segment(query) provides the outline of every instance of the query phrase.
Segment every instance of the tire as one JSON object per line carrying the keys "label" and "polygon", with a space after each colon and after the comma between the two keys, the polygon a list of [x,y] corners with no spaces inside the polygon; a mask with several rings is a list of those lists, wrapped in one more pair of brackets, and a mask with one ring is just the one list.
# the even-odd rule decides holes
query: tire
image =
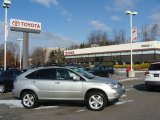
{"label": "tire", "polygon": [[107,102],[107,98],[105,94],[103,92],[97,91],[98,92],[95,91],[90,93],[89,93],[86,100],[86,104],[87,108],[93,111],[99,111],[103,110],[106,106]]}
{"label": "tire", "polygon": [[6,86],[4,84],[0,84],[0,93],[5,93],[6,91]]}
{"label": "tire", "polygon": [[21,99],[21,101],[22,103],[25,108],[30,109],[37,107],[39,103],[37,95],[33,92],[31,91],[26,91],[28,92],[23,92]]}

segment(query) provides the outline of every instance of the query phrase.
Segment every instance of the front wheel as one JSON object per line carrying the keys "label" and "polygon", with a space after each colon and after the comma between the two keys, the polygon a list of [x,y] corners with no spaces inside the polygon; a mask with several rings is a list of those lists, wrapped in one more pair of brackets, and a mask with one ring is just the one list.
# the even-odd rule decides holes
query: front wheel
{"label": "front wheel", "polygon": [[29,109],[34,108],[38,106],[38,99],[35,93],[33,92],[24,92],[22,95],[22,96],[21,100],[24,107]]}
{"label": "front wheel", "polygon": [[6,91],[6,86],[4,84],[0,84],[0,93],[5,93]]}
{"label": "front wheel", "polygon": [[103,110],[106,106],[107,102],[107,99],[105,94],[101,92],[92,92],[88,94],[87,101],[86,100],[87,104],[87,108],[94,111],[99,111]]}

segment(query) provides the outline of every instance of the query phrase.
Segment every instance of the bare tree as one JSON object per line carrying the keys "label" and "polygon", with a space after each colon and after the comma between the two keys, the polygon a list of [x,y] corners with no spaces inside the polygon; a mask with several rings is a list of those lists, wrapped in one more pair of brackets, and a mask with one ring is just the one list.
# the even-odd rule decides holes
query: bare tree
{"label": "bare tree", "polygon": [[37,49],[36,47],[31,55],[31,63],[32,65],[37,67],[40,66],[44,65],[45,63],[45,61],[46,53],[44,49],[40,47],[37,47]]}
{"label": "bare tree", "polygon": [[126,41],[126,32],[122,29],[119,30],[120,40],[123,45]]}
{"label": "bare tree", "polygon": [[143,26],[141,32],[142,30],[141,34],[142,32],[142,41],[152,41],[156,40],[157,34],[158,36],[159,29],[159,25],[157,24],[153,24],[153,25],[149,27],[148,25]]}
{"label": "bare tree", "polygon": [[7,51],[13,53],[13,54],[17,54],[19,51],[19,45],[17,43],[13,42],[7,42]]}
{"label": "bare tree", "polygon": [[64,52],[59,48],[56,50],[54,50],[50,52],[49,58],[49,62],[52,63],[59,63],[57,64],[62,63],[64,63]]}
{"label": "bare tree", "polygon": [[149,29],[148,25],[146,25],[141,28],[142,34],[142,41],[151,41],[151,38],[149,37],[150,35],[149,34],[149,30],[147,29]]}
{"label": "bare tree", "polygon": [[3,66],[4,56],[4,49],[2,48],[4,48],[2,43],[1,45],[0,43],[0,66]]}
{"label": "bare tree", "polygon": [[19,57],[19,45],[17,43],[13,42],[7,42],[7,53],[9,53],[13,55],[14,59],[13,58],[14,62],[15,67],[17,65],[15,64],[19,61],[18,60],[17,58]]}
{"label": "bare tree", "polygon": [[103,31],[97,30],[98,31],[93,31],[89,34],[88,39],[88,46],[91,46],[93,44],[97,44],[101,46],[109,45],[107,44],[109,43],[108,40],[107,33]]}
{"label": "bare tree", "polygon": [[73,44],[67,49],[71,50],[73,49],[77,49],[81,46],[74,44]]}
{"label": "bare tree", "polygon": [[112,44],[124,44],[126,40],[126,34],[124,30],[122,29],[118,30],[113,30],[113,40]]}
{"label": "bare tree", "polygon": [[157,24],[153,24],[150,30],[151,34],[151,40],[156,40],[156,37],[158,33],[159,29],[159,25]]}
{"label": "bare tree", "polygon": [[[14,67],[16,65],[17,61],[17,59],[16,59],[18,56],[19,47],[17,43],[11,42],[7,42],[7,46],[6,57],[6,62],[7,66],[12,67]],[[4,44],[1,44],[0,47],[0,66],[3,66],[4,62]]]}

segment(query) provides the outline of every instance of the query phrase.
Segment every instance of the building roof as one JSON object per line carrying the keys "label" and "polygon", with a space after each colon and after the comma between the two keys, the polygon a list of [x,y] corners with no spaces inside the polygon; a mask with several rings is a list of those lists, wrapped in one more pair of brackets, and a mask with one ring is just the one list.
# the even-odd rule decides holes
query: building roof
{"label": "building roof", "polygon": [[[131,50],[131,44],[129,43],[125,44],[114,45],[106,46],[94,47],[81,49],[67,50],[64,51],[64,55],[67,56],[79,55],[86,54],[102,53],[116,52],[121,51],[127,51]],[[155,49],[160,49],[160,41],[149,41],[145,42],[140,42],[132,43],[132,50],[140,50]]]}

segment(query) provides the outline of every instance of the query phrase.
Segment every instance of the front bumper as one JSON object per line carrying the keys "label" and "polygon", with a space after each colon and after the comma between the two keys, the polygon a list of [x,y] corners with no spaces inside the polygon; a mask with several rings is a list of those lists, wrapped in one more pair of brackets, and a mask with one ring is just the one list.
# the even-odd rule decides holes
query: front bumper
{"label": "front bumper", "polygon": [[123,86],[117,89],[114,89],[110,95],[108,96],[108,100],[111,101],[116,100],[114,99],[119,99],[124,93],[125,95],[125,90]]}

